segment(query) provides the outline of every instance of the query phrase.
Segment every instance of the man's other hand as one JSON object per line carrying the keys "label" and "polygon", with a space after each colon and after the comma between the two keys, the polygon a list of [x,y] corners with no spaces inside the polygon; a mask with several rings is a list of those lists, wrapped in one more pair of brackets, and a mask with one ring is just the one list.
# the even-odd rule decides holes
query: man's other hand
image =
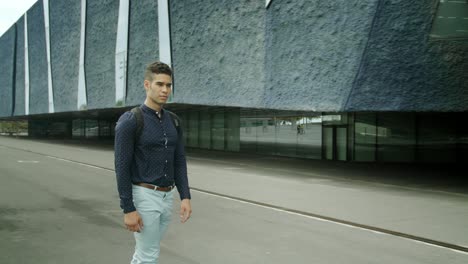
{"label": "man's other hand", "polygon": [[181,222],[184,223],[190,218],[192,212],[190,200],[188,199],[183,199],[181,202],[181,207],[180,214]]}
{"label": "man's other hand", "polygon": [[124,222],[126,226],[127,229],[133,232],[140,232],[143,228],[143,223],[142,219],[136,210],[132,212],[124,214]]}

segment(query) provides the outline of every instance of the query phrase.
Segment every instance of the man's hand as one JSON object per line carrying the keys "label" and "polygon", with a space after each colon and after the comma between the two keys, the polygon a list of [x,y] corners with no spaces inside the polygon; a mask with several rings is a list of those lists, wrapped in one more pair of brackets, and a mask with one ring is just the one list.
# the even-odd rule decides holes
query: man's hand
{"label": "man's hand", "polygon": [[140,232],[143,228],[143,223],[142,219],[136,210],[132,212],[124,214],[124,222],[126,226],[127,229],[133,232]]}
{"label": "man's hand", "polygon": [[183,199],[181,202],[181,207],[180,214],[181,222],[184,223],[190,218],[192,212],[190,200],[188,199]]}

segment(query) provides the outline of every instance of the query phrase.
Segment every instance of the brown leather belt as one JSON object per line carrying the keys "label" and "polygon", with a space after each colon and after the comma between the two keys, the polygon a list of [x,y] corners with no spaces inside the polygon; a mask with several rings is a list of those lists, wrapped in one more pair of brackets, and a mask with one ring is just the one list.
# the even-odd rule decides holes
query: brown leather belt
{"label": "brown leather belt", "polygon": [[163,187],[156,186],[151,184],[143,183],[135,183],[135,185],[141,186],[147,188],[157,191],[168,192],[174,189],[175,188],[174,184],[173,186]]}

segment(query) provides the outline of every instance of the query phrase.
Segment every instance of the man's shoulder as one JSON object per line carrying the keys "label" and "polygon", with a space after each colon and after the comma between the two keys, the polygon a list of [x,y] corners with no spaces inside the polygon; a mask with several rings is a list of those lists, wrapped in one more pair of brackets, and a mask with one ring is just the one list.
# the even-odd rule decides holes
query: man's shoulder
{"label": "man's shoulder", "polygon": [[123,113],[119,118],[116,125],[116,130],[119,129],[123,129],[136,128],[136,121],[134,115],[135,114],[130,111],[127,111]]}

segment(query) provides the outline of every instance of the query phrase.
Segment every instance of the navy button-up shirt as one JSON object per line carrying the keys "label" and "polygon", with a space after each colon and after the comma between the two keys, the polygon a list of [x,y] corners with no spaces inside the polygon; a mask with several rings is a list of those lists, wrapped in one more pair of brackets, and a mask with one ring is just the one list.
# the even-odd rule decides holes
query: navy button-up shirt
{"label": "navy button-up shirt", "polygon": [[136,118],[132,112],[128,111],[121,115],[117,123],[115,130],[115,169],[120,200],[121,207],[125,213],[131,212],[136,210],[133,203],[132,188],[132,183],[147,183],[162,187],[176,185],[181,199],[190,199],[191,197],[188,182],[186,160],[182,135],[178,133],[169,113],[163,109],[161,111],[161,118],[159,118],[158,113],[150,108],[143,104],[141,106],[144,123],[142,134],[138,140],[136,136],[137,130],[137,123]]}

